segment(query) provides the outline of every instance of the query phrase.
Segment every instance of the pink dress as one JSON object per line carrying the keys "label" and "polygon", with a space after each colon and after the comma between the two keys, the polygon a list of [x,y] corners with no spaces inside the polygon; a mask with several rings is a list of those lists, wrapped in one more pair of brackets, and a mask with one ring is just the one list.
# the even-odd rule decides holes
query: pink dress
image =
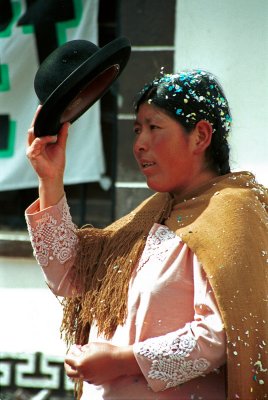
{"label": "pink dress", "polygon": [[[134,353],[142,374],[135,376],[125,376],[109,382],[101,386],[97,386],[84,382],[82,399],[97,400],[119,399],[144,400],[176,399],[181,400],[222,400],[226,398],[225,385],[226,337],[221,317],[209,282],[200,263],[184,242],[164,225],[154,224],[148,236],[145,248],[139,263],[135,266],[129,286],[128,303],[128,314],[125,324],[118,327],[113,337],[109,342],[117,346],[133,345]],[[47,283],[56,296],[69,296],[72,290],[69,279],[69,273],[75,259],[77,239],[76,228],[71,219],[65,197],[64,198],[56,205],[40,211],[38,200],[26,210],[26,218],[35,256],[43,271]],[[94,325],[90,333],[89,341],[108,341],[98,335]]]}

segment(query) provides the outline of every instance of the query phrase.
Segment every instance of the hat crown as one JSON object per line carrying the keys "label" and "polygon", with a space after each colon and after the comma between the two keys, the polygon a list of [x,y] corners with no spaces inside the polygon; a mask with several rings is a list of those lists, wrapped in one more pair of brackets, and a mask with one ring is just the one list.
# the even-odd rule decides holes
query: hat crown
{"label": "hat crown", "polygon": [[72,40],[57,48],[43,61],[36,74],[34,82],[35,91],[41,103],[42,104],[65,79],[69,76],[91,56],[100,50],[95,44],[86,40]]}
{"label": "hat crown", "polygon": [[67,121],[73,123],[107,92],[110,87],[119,76],[127,64],[131,51],[131,46],[129,40],[125,37],[118,37],[101,48],[86,40],[76,40],[70,41],[62,45],[52,52],[43,62],[40,66],[36,74],[34,84],[36,93],[42,106],[36,118],[34,125],[35,136],[56,135],[59,131],[62,124]]}

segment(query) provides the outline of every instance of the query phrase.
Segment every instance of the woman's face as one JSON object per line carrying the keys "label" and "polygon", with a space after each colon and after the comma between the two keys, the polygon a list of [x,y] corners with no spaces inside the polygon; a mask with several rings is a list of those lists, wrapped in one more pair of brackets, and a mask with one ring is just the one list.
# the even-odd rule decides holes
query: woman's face
{"label": "woman's face", "polygon": [[194,154],[193,137],[192,133],[187,133],[181,124],[170,117],[159,108],[147,103],[145,103],[140,106],[134,126],[134,131],[136,136],[133,147],[134,154],[141,171],[147,179],[147,183],[150,188],[159,192],[169,192],[180,195],[187,191],[193,186],[196,172],[196,158]]}

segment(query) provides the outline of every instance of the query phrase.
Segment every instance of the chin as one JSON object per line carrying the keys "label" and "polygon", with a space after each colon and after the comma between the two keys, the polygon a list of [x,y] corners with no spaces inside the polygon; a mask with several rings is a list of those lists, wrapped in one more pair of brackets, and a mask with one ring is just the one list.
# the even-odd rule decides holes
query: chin
{"label": "chin", "polygon": [[148,182],[147,180],[147,184],[148,188],[152,190],[152,191],[159,192],[170,192],[170,189],[165,186],[161,185],[159,185],[159,183]]}

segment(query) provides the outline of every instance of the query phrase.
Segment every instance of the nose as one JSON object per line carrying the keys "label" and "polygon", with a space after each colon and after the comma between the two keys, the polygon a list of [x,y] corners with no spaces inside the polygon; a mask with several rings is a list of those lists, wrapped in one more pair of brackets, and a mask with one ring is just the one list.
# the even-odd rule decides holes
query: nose
{"label": "nose", "polygon": [[146,135],[144,131],[143,131],[139,133],[136,138],[133,147],[134,153],[138,154],[139,153],[143,151],[149,150],[148,149],[149,145],[147,136]]}

